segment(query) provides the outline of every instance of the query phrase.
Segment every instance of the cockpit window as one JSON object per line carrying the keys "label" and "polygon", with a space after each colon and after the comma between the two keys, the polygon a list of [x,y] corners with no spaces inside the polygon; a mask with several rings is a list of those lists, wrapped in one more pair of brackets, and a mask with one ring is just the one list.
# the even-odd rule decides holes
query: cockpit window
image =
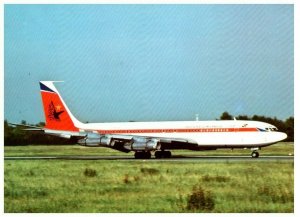
{"label": "cockpit window", "polygon": [[268,127],[270,128],[265,128],[266,131],[277,131],[279,130],[275,127]]}

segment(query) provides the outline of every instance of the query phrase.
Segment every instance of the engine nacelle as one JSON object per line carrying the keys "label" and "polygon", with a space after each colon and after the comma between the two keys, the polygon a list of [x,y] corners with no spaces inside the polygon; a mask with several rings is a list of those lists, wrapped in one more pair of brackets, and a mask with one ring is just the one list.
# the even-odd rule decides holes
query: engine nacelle
{"label": "engine nacelle", "polygon": [[102,136],[100,139],[100,144],[103,145],[108,146],[112,145],[112,141],[113,143],[112,138],[106,136]]}
{"label": "engine nacelle", "polygon": [[131,146],[131,150],[136,151],[147,151],[158,150],[159,148],[159,141],[155,139],[150,140],[144,139],[140,139],[142,140],[134,140],[134,141]]}
{"label": "engine nacelle", "polygon": [[78,141],[78,144],[85,146],[89,146],[93,147],[98,146],[109,146],[111,144],[112,140],[111,138],[104,136],[99,135],[101,134],[93,133],[89,133],[86,137]]}

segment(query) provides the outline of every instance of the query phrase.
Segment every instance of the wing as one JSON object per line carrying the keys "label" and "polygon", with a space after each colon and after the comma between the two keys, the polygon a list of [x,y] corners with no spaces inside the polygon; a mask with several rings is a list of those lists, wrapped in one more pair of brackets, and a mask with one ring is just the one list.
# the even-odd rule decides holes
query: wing
{"label": "wing", "polygon": [[158,137],[138,136],[128,135],[112,134],[108,134],[102,135],[96,132],[92,132],[87,134],[84,138],[79,140],[78,143],[85,146],[91,146],[95,147],[100,146],[109,147],[121,151],[125,152],[134,151],[151,151],[155,150],[176,149],[190,149],[194,150],[198,148],[197,142],[192,141],[182,138],[168,138]]}

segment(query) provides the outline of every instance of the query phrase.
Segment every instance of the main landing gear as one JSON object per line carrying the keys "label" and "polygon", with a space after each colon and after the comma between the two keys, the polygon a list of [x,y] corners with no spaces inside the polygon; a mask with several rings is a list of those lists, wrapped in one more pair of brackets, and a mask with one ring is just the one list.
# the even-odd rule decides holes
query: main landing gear
{"label": "main landing gear", "polygon": [[[151,157],[151,152],[149,151],[136,151],[134,155],[135,157],[135,159],[150,159]],[[155,157],[156,159],[165,158],[170,158],[172,155],[170,151],[156,151],[155,153]]]}
{"label": "main landing gear", "polygon": [[155,154],[155,158],[159,159],[160,158],[170,158],[172,154],[171,153],[170,151],[156,151]]}
{"label": "main landing gear", "polygon": [[135,152],[135,159],[150,159],[151,157],[151,152],[149,151],[141,151],[139,152]]}

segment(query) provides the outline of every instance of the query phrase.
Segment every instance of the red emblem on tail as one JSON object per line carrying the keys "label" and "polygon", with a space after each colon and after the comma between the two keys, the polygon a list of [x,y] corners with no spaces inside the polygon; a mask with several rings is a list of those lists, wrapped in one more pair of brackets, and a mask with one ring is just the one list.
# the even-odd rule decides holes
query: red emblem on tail
{"label": "red emblem on tail", "polygon": [[57,106],[55,107],[52,100],[50,104],[49,103],[48,116],[50,120],[60,121],[60,120],[59,116],[65,111],[57,111],[56,108],[60,109],[60,106]]}

